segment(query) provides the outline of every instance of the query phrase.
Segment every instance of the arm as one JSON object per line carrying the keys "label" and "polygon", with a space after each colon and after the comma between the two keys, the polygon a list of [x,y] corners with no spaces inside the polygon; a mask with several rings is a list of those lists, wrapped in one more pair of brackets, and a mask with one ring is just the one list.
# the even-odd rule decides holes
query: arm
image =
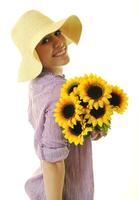
{"label": "arm", "polygon": [[46,195],[46,199],[49,200],[62,200],[62,195],[64,183],[65,171],[65,165],[64,160],[52,163],[50,162],[45,161],[47,160],[42,160],[42,167],[44,183],[45,191]]}
{"label": "arm", "polygon": [[[46,94],[47,99],[42,96],[43,98],[39,95],[37,102],[41,101],[43,99],[42,106],[43,104],[43,110],[39,119],[38,127],[36,130],[35,135],[37,136],[35,141],[36,151],[38,156],[41,161],[42,170],[44,183],[44,188],[47,200],[62,200],[62,196],[64,183],[65,175],[65,165],[64,160],[68,157],[69,151],[67,140],[65,139],[60,126],[55,122],[54,114],[54,110],[56,102],[59,100],[61,86],[63,82],[62,80],[62,83],[60,78],[59,81],[56,81],[49,94],[48,96],[48,92],[49,90],[44,92],[43,96],[44,95]],[[38,106],[37,103],[36,106]]]}

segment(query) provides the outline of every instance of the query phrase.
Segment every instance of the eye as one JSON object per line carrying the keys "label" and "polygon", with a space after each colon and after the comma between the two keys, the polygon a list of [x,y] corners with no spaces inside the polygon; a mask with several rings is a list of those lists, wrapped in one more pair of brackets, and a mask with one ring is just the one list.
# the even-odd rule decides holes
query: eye
{"label": "eye", "polygon": [[59,30],[58,29],[55,33],[56,36],[60,36],[61,35],[61,31]]}
{"label": "eye", "polygon": [[49,37],[45,38],[42,40],[41,44],[47,44],[49,42],[49,38],[47,38]]}

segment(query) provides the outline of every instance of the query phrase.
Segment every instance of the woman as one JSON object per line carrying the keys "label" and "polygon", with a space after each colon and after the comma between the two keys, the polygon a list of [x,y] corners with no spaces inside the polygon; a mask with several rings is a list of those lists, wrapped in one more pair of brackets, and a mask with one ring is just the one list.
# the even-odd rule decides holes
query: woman
{"label": "woman", "polygon": [[[67,50],[68,45],[73,42],[77,44],[80,38],[82,27],[80,20],[77,16],[71,16],[64,20],[58,22],[54,22],[49,18],[38,11],[34,10],[30,10],[23,15],[16,24],[12,31],[12,38],[19,49],[23,57],[18,74],[18,81],[30,81],[29,88],[29,104],[28,111],[29,121],[35,130],[34,141],[35,152],[40,160],[41,167],[25,182],[25,190],[31,200],[92,200],[94,196],[94,185],[92,159],[92,148],[91,139],[87,137],[85,144],[76,146],[74,144],[70,144],[63,136],[61,129],[55,121],[53,115],[53,111],[56,103],[59,99],[61,86],[65,83],[66,79],[61,67],[69,62],[69,58]],[[96,140],[102,137],[102,134],[92,132],[93,139]]]}

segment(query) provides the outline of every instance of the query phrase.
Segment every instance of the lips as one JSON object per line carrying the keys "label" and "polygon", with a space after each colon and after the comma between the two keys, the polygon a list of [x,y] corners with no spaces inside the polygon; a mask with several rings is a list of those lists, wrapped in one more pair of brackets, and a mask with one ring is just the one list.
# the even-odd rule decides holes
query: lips
{"label": "lips", "polygon": [[61,49],[55,52],[54,51],[53,57],[57,57],[62,56],[66,54],[66,46],[63,46]]}

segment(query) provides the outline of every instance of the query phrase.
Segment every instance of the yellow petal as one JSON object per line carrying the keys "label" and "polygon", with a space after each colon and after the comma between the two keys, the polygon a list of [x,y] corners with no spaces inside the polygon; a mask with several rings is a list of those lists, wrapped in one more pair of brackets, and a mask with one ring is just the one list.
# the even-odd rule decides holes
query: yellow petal
{"label": "yellow petal", "polygon": [[95,102],[94,105],[93,105],[96,110],[98,110],[98,102]]}

